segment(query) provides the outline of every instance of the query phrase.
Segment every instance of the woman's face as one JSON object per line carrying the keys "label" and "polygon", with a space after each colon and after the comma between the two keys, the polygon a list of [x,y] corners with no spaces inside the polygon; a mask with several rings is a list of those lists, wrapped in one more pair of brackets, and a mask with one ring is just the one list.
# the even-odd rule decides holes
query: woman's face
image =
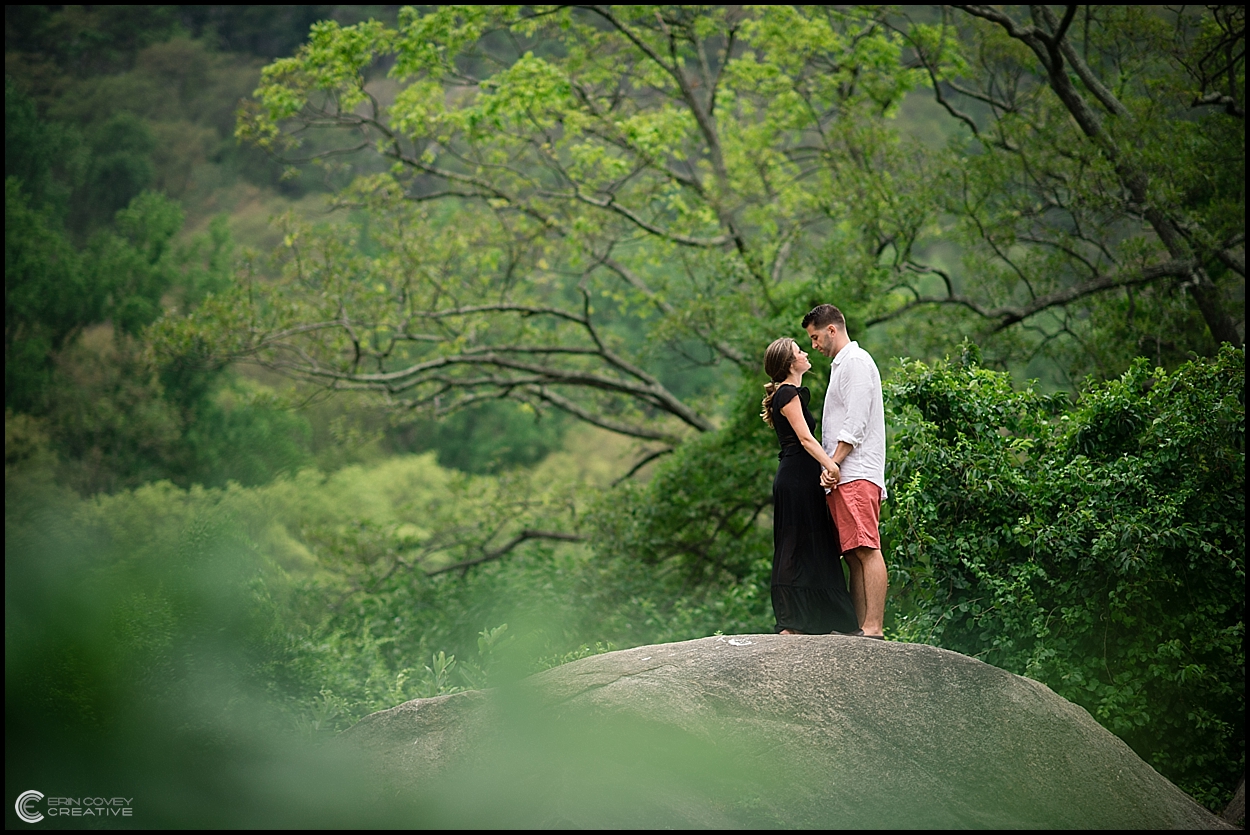
{"label": "woman's face", "polygon": [[808,359],[808,354],[802,350],[796,342],[794,345],[794,359],[791,366],[791,372],[797,372],[800,376],[813,367]]}

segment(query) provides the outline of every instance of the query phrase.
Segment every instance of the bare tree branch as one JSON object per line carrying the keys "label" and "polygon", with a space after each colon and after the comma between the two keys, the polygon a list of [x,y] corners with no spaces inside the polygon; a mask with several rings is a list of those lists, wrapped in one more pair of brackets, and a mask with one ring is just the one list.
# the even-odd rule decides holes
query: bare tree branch
{"label": "bare tree branch", "polygon": [[[901,307],[868,320],[867,327],[895,319],[911,310],[928,305],[952,305],[965,308],[984,318],[997,321],[993,329],[995,333],[1043,311],[1062,306],[1088,296],[1114,289],[1147,284],[1165,278],[1182,278],[1192,275],[1196,265],[1193,260],[1180,260],[1154,265],[1133,273],[1099,276],[1093,279],[1037,297],[1026,305],[989,307],[976,299],[951,292],[951,286],[948,280],[948,296],[919,296]],[[915,271],[942,274],[937,270],[916,264]]]}
{"label": "bare tree branch", "polygon": [[1228,95],[1216,92],[1211,92],[1197,97],[1193,102],[1192,107],[1207,106],[1222,106],[1228,115],[1244,120],[1245,116],[1244,110],[1239,107],[1235,99]]}
{"label": "bare tree branch", "polygon": [[629,471],[612,482],[612,486],[614,487],[629,479],[645,466],[655,460],[674,451],[673,447],[666,447],[651,452],[645,455],[632,466]]}
{"label": "bare tree branch", "polygon": [[[616,213],[642,229],[652,234],[685,246],[708,248],[721,247],[733,241],[733,235],[722,234],[718,236],[701,238],[668,231],[643,219],[635,212],[617,202],[613,196],[597,199],[586,195],[579,188],[571,197],[587,204]],[[543,192],[547,196],[568,198],[571,196],[557,193]]]}
{"label": "bare tree branch", "polygon": [[499,559],[524,542],[536,539],[570,542],[586,541],[584,536],[562,532],[531,529],[526,529],[519,533],[502,546],[484,553],[478,557],[426,572],[426,576],[435,576],[454,571],[462,571],[472,567]]}
{"label": "bare tree branch", "polygon": [[1234,251],[1233,248],[1239,242],[1233,242],[1223,247],[1218,248],[1216,252],[1217,257],[1224,265],[1244,278],[1245,274],[1244,239],[1242,234],[1240,242],[1242,249],[1240,254]]}

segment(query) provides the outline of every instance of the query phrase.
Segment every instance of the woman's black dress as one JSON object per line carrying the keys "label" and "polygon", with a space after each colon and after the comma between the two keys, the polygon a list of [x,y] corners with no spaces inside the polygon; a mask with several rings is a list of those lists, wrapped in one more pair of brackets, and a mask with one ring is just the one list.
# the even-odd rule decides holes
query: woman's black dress
{"label": "woman's black dress", "polygon": [[799,398],[808,428],[813,431],[816,423],[809,411],[810,392],[806,387],[798,388],[785,383],[774,393],[770,408],[781,449],[773,490],[774,512],[774,555],[771,592],[777,632],[787,629],[809,634],[857,631],[858,623],[853,604],[846,587],[841,562],[838,535],[827,507],[824,490],[820,485],[821,465],[801,446],[797,434],[780,410],[795,397]]}

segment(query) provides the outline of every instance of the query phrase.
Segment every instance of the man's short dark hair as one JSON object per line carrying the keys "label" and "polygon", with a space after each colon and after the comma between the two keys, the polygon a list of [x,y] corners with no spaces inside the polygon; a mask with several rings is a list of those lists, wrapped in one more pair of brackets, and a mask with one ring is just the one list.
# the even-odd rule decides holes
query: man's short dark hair
{"label": "man's short dark hair", "polygon": [[807,328],[810,324],[821,330],[831,324],[835,325],[844,332],[846,331],[846,319],[838,308],[830,304],[819,304],[805,315],[801,323],[802,327]]}

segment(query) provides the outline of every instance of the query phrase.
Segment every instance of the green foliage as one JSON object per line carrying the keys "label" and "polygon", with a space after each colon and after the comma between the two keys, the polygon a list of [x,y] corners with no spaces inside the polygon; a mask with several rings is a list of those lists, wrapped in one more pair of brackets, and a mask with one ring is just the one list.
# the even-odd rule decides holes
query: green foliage
{"label": "green foliage", "polygon": [[605,555],[620,551],[654,569],[674,573],[685,581],[722,583],[752,577],[761,558],[771,558],[771,529],[767,523],[771,502],[771,483],[776,470],[776,459],[768,453],[777,445],[771,429],[758,418],[758,385],[752,382],[741,387],[730,424],[685,443],[658,464],[652,477],[643,484],[628,482],[605,494],[595,519],[595,548]]}
{"label": "green foliage", "polygon": [[6,53],[32,53],[80,74],[106,73],[127,66],[138,50],[153,43],[165,40],[179,33],[176,6],[115,6],[63,8],[33,5],[6,8]]}
{"label": "green foliage", "polygon": [[[642,726],[566,715],[551,723],[516,701],[503,733],[484,741],[485,771],[470,763],[472,779],[381,793],[373,769],[347,746],[323,743],[368,711],[473,686],[494,685],[541,665],[605,650],[605,644],[551,646],[544,658],[510,656],[531,630],[499,625],[475,630],[463,652],[391,653],[396,644],[440,619],[470,618],[462,608],[404,605],[457,598],[458,589],[541,602],[539,585],[512,582],[541,572],[490,565],[504,574],[474,589],[475,578],[445,577],[437,596],[399,599],[389,610],[326,575],[349,565],[300,563],[273,521],[338,524],[360,512],[425,511],[457,478],[433,465],[428,456],[323,479],[318,473],[257,489],[181,490],[163,484],[85,502],[65,494],[38,504],[28,501],[38,474],[6,467],[6,748],[9,776],[25,785],[58,786],[89,796],[133,796],[137,819],[156,826],[391,827],[483,822],[486,826],[547,819],[543,801],[480,803],[481,785],[498,786],[519,768],[571,768],[594,777],[575,794],[589,804],[599,803],[603,773],[616,774],[607,793],[641,803],[658,781],[700,797],[730,797],[726,778],[759,790],[759,779],[746,765],[745,751]],[[299,619],[299,612],[324,611],[336,599],[370,611],[382,640],[350,630],[371,620],[350,615],[331,630]],[[544,597],[575,599],[563,584]]]}
{"label": "green foliage", "polygon": [[[40,119],[33,101],[6,79],[6,407],[29,411],[44,408],[55,357],[88,326],[110,320],[120,333],[134,335],[160,315],[162,298],[177,284],[190,253],[176,253],[171,241],[184,224],[182,210],[166,197],[143,190],[152,176],[146,157],[152,139],[130,114],[120,114],[100,127],[86,148],[80,148],[76,136],[62,125]],[[112,229],[98,230],[81,249],[67,232],[66,221],[85,212],[102,213],[112,220]],[[86,192],[75,191],[84,177]],[[135,151],[135,142],[148,145]],[[65,204],[72,192],[72,205]]]}
{"label": "green foliage", "polygon": [[[235,207],[251,186],[296,197],[321,187],[318,181],[282,181],[283,168],[253,149],[240,148],[232,137],[238,100],[255,88],[261,69],[257,54],[269,59],[293,49],[320,15],[352,21],[375,10],[365,7],[15,7],[6,10],[6,176],[21,176],[39,204],[47,194],[79,243],[110,223],[115,212],[146,188],[183,201],[195,227],[217,212]],[[29,106],[13,106],[14,92]]]}
{"label": "green foliage", "polygon": [[[131,113],[123,112],[94,127],[88,137],[91,159],[86,178],[84,199],[80,211],[97,213],[107,217],[123,208],[142,191],[151,185],[155,172],[150,156],[156,147],[155,139],[146,125]],[[91,222],[84,217],[74,224],[80,228],[89,228]]]}
{"label": "green foliage", "polygon": [[232,480],[249,486],[265,482],[282,472],[294,472],[312,462],[309,421],[275,400],[272,393],[227,373],[201,372],[191,391],[166,388],[160,366],[132,339],[112,339],[105,330],[88,333],[89,338],[60,355],[41,415],[35,419],[47,450],[59,458],[58,479],[86,495],[132,487],[151,480],[170,479],[184,486],[196,483],[218,487]]}
{"label": "green foliage", "polygon": [[978,366],[973,355],[958,363],[904,364],[888,385],[895,437],[890,470],[892,501],[885,531],[900,597],[895,627],[904,639],[939,644],[1038,680],[1088,710],[1166,775],[1204,802],[1221,804],[1244,768],[1244,650],[1245,544],[1244,351],[1226,347],[1214,361],[1193,361],[1169,374],[1140,360],[1121,378],[1089,389],[1072,408],[1063,399],[1012,389],[1005,375]]}
{"label": "green foliage", "polygon": [[[172,241],[183,225],[181,208],[161,195],[144,191],[117,213],[113,229],[96,233],[82,250],[75,247],[50,210],[33,208],[20,179],[6,180],[6,408],[40,416],[49,445],[63,458],[63,480],[84,492],[109,491],[159,478],[219,485],[230,479],[252,485],[309,463],[308,422],[218,369],[201,367],[177,357],[154,358],[136,339],[171,300],[188,308],[229,285],[231,243],[223,221],[213,223],[209,234],[177,247]],[[94,326],[90,341],[79,337]]]}
{"label": "green foliage", "polygon": [[[355,765],[301,740],[290,731],[291,719],[266,686],[289,656],[288,635],[281,622],[280,571],[247,535],[246,504],[226,497],[176,491],[160,485],[111,500],[88,504],[55,488],[29,459],[15,467],[6,460],[5,660],[6,740],[11,775],[42,785],[61,785],[92,794],[127,793],[149,825],[173,827],[190,823],[317,826],[337,819],[344,826],[363,815],[381,825],[396,808],[346,811],[365,788]],[[315,695],[308,700],[310,721],[333,717],[333,698]]]}
{"label": "green foliage", "polygon": [[84,162],[80,136],[66,126],[41,119],[34,101],[22,92],[14,81],[6,75],[5,84],[5,177],[21,182],[26,193],[36,208],[50,208],[54,216],[63,218],[70,190],[80,183]]}
{"label": "green foliage", "polygon": [[[1049,7],[943,10],[940,22],[908,22],[907,38],[914,55],[929,71],[934,94],[957,120],[945,148],[927,150],[912,179],[895,181],[899,205],[928,200],[934,212],[895,241],[891,261],[915,274],[893,286],[909,298],[881,299],[877,309],[948,311],[963,333],[976,336],[997,365],[1047,357],[1068,375],[1067,389],[1088,372],[1102,379],[1114,378],[1138,355],[1152,356],[1164,368],[1174,368],[1193,355],[1213,356],[1222,342],[1244,342],[1244,268],[1234,267],[1244,244],[1245,119],[1236,109],[1203,106],[1201,90],[1223,90],[1205,103],[1245,100],[1244,23],[1237,23],[1238,7],[1161,8],[1124,5],[1082,11],[1055,49],[1061,65],[1051,68],[1043,42],[1023,31],[1058,33],[1059,23]],[[1210,74],[1217,54],[1223,56],[1218,78]]]}
{"label": "green foliage", "polygon": [[[781,317],[797,286],[820,286],[822,300],[835,299],[890,352],[941,356],[968,334],[980,336],[995,366],[1044,364],[1057,384],[1071,389],[1084,373],[1113,376],[1149,347],[1165,367],[1243,340],[1241,317],[1244,125],[1234,110],[1193,117],[1195,67],[1222,42],[1235,57],[1244,36],[1216,10],[1144,11],[1125,7],[1087,13],[1083,27],[1065,29],[1064,55],[1085,54],[1079,90],[1057,95],[1058,79],[997,13],[976,10],[912,24],[903,11],[864,7],[615,7],[553,8],[450,6],[402,12],[398,25],[320,23],[297,54],[269,65],[236,134],[266,149],[328,166],[350,152],[389,175],[362,179],[344,195],[395,214],[397,198],[447,207],[421,234],[428,240],[460,235],[485,257],[439,267],[420,319],[464,323],[446,349],[416,342],[400,353],[388,342],[365,356],[394,374],[391,393],[436,389],[454,368],[460,388],[495,386],[511,398],[542,400],[577,415],[618,415],[647,397],[583,378],[586,367],[617,373],[620,365],[553,336],[514,343],[516,305],[574,312],[577,291],[624,302],[586,315],[603,328],[619,324],[621,311],[646,345],[676,348],[675,334],[741,366],[761,336],[755,325]],[[408,301],[396,295],[394,317],[340,295],[346,313],[341,340],[310,339],[303,326],[318,320],[295,305],[275,322],[267,351],[307,350],[324,369],[357,331],[391,328]],[[895,116],[926,87],[949,107],[948,144],[905,134]],[[547,352],[539,380],[564,382],[559,401],[507,363],[476,374],[500,346]],[[1244,84],[1244,59],[1234,57],[1227,76],[1235,103]],[[380,386],[360,368],[339,366],[338,381]],[[636,349],[622,357],[655,374],[655,359]],[[394,101],[384,107],[369,85],[395,85]],[[511,306],[466,306],[469,295]],[[483,266],[494,278],[482,297]],[[971,116],[950,103],[967,97]],[[605,388],[627,401],[606,404]]]}
{"label": "green foliage", "polygon": [[[254,100],[241,112],[237,135],[248,142],[334,166],[353,147],[366,170],[385,164],[387,173],[359,177],[339,194],[341,202],[368,211],[375,235],[369,257],[303,230],[291,229],[280,273],[186,322],[170,322],[165,336],[174,343],[198,342],[218,357],[245,356],[292,375],[375,392],[389,405],[447,410],[491,397],[507,397],[641,438],[669,441],[715,425],[699,395],[736,376],[751,354],[770,325],[796,318],[788,302],[813,285],[813,252],[839,227],[837,255],[855,266],[875,260],[876,245],[854,230],[872,226],[883,190],[868,170],[900,153],[889,121],[898,101],[922,79],[898,62],[902,41],[882,21],[861,10],[773,7],[726,9],[611,7],[546,9],[452,6],[402,12],[398,25],[319,23],[300,52],[267,66]],[[714,369],[699,391],[682,390],[670,367],[688,359]],[[386,65],[396,94],[385,108],[372,91],[374,69]],[[341,128],[310,141],[312,124]],[[841,199],[866,189],[870,199]],[[307,357],[293,366],[278,355]]]}
{"label": "green foliage", "polygon": [[[186,311],[231,286],[232,242],[223,217],[210,222],[208,234],[175,244],[183,225],[183,210],[165,195],[140,190],[151,178],[152,136],[144,123],[125,111],[96,126],[85,146],[60,124],[40,118],[31,99],[6,82],[6,251],[6,409],[39,416],[41,440],[60,456],[62,481],[84,492],[109,491],[161,478],[218,485],[232,479],[252,485],[309,463],[308,423],[227,373],[173,357],[154,358],[139,339],[168,303]],[[99,226],[87,216],[104,211],[113,218],[109,228],[97,228],[80,247],[65,225]],[[82,152],[79,172],[55,156]]]}
{"label": "green foliage", "polygon": [[312,23],[332,18],[346,23],[372,16],[394,15],[394,7],[313,5],[295,6],[191,6],[147,5],[143,6],[94,6],[90,7],[14,6],[6,9],[6,52],[28,60],[37,58],[75,76],[111,74],[129,68],[146,48],[182,38],[201,39],[224,51],[271,58],[292,53],[305,38]]}
{"label": "green foliage", "polygon": [[6,408],[30,409],[38,407],[49,382],[51,371],[51,355],[85,325],[98,319],[100,302],[83,276],[79,256],[48,211],[32,207],[19,179],[9,177],[5,184],[6,217],[5,222],[6,321],[5,336],[5,376]]}
{"label": "green foliage", "polygon": [[[90,555],[85,566],[39,579],[57,594],[70,592],[81,575],[109,583],[99,602],[138,644],[131,667],[145,671],[136,679],[175,689],[197,675],[198,656],[183,660],[191,667],[162,666],[202,605],[195,596],[206,592],[233,601],[240,631],[222,634],[216,650],[230,657],[203,663],[229,663],[232,683],[282,712],[281,724],[312,737],[346,728],[365,714],[413,698],[498,684],[555,664],[622,646],[766,629],[768,557],[758,552],[737,578],[721,572],[715,582],[692,583],[671,565],[642,563],[617,548],[593,559],[583,544],[534,541],[518,545],[505,559],[491,558],[469,571],[439,571],[489,554],[524,529],[568,527],[577,507],[577,482],[556,472],[471,477],[439,467],[430,456],[395,458],[369,468],[353,466],[327,476],[308,470],[255,487],[181,488],[163,481],[86,500],[56,491],[49,462],[27,417],[6,421],[8,526],[16,566],[35,572],[50,541],[43,506],[71,521],[64,534]],[[107,635],[89,658],[119,653]],[[190,556],[169,561],[189,548],[188,538],[203,544]],[[78,700],[99,698],[90,682]],[[185,589],[192,579],[208,586]]]}
{"label": "green foliage", "polygon": [[540,415],[524,405],[501,400],[483,402],[456,412],[441,419],[419,418],[391,429],[388,433],[388,447],[398,452],[420,452],[434,449],[441,465],[474,474],[495,473],[519,467],[532,467],[558,449],[569,422],[563,415]]}

